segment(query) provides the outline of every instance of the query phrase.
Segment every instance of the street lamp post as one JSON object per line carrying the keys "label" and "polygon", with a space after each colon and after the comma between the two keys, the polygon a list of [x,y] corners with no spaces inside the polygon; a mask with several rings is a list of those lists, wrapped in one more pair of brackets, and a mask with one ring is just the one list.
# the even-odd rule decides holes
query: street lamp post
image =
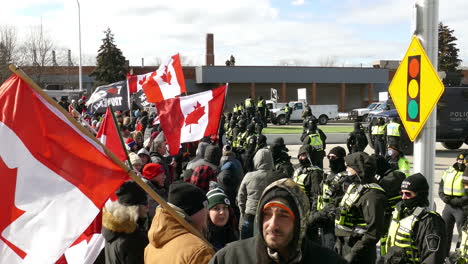
{"label": "street lamp post", "polygon": [[82,91],[83,91],[82,82],[82,61],[81,44],[81,29],[80,12],[80,5],[79,0],[77,0],[78,10],[78,20],[79,38],[79,90]]}

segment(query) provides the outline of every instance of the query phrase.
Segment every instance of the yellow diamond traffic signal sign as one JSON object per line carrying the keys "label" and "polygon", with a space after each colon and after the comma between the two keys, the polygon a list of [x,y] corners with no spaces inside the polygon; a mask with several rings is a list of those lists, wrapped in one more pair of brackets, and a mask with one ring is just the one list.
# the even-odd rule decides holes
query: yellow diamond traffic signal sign
{"label": "yellow diamond traffic signal sign", "polygon": [[411,141],[415,140],[444,91],[444,86],[440,80],[424,49],[416,36],[414,36],[404,58],[401,62],[393,79],[389,87],[389,92],[397,110],[406,131]]}

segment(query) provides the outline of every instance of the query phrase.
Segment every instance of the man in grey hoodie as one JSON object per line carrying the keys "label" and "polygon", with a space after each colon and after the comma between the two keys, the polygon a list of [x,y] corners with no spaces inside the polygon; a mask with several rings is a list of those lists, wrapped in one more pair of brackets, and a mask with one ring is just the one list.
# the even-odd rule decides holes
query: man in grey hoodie
{"label": "man in grey hoodie", "polygon": [[240,185],[237,197],[237,203],[239,207],[241,216],[240,225],[241,239],[249,238],[253,236],[253,225],[258,203],[264,189],[271,183],[279,179],[286,177],[284,174],[273,171],[274,167],[272,155],[270,150],[265,148],[266,149],[260,149],[255,155],[253,159],[254,167],[254,171],[247,173],[244,177]]}

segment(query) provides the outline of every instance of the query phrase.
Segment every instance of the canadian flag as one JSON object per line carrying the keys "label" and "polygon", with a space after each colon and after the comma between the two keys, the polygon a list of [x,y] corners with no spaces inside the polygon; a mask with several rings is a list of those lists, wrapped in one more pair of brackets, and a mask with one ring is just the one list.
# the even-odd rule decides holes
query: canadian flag
{"label": "canadian flag", "polygon": [[100,141],[104,145],[116,155],[120,160],[124,161],[127,159],[126,152],[121,143],[118,129],[116,126],[109,106],[106,111],[105,115],[100,128],[96,136]]}
{"label": "canadian flag", "polygon": [[91,224],[108,198],[128,177],[126,172],[106,155],[102,147],[73,125],[57,104],[47,100],[16,75],[12,75],[0,88],[0,182],[0,263],[54,263]]}
{"label": "canadian flag", "polygon": [[[100,213],[85,231],[73,244],[65,253],[63,257],[55,264],[92,264],[96,259],[105,245],[105,240],[101,233],[102,223],[102,214]],[[96,136],[100,141],[104,145],[116,155],[120,160],[124,161],[127,159],[126,154],[126,150],[124,149],[120,140],[119,132],[115,124],[111,108],[108,107],[105,114],[100,128]]]}
{"label": "canadian flag", "polygon": [[169,99],[156,104],[158,110],[161,127],[168,143],[170,154],[177,155],[181,143],[197,141],[206,136],[217,135],[220,118],[223,110],[225,97],[227,86],[225,85],[209,91],[198,93],[193,95]]}
{"label": "canadian flag", "polygon": [[[147,102],[156,103],[167,99],[174,98],[182,93],[186,92],[185,82],[183,73],[180,61],[179,54],[176,54],[171,57],[169,61],[165,64],[161,64],[158,70],[149,74],[144,75],[142,80],[144,80],[141,85],[145,93],[147,98]],[[138,83],[142,82],[140,80]],[[138,91],[138,85],[137,88]]]}

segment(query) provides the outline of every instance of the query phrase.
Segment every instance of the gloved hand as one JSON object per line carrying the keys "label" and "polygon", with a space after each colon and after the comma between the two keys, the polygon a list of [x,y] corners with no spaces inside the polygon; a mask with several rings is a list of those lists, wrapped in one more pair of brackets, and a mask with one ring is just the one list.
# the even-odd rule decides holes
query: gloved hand
{"label": "gloved hand", "polygon": [[463,200],[464,199],[455,197],[450,199],[449,204],[454,207],[459,208],[463,206]]}
{"label": "gloved hand", "polygon": [[344,256],[344,258],[348,263],[352,263],[355,257],[356,256],[352,253],[348,253],[348,254]]}
{"label": "gloved hand", "polygon": [[396,246],[389,248],[388,252],[385,256],[385,263],[390,264],[404,264],[406,259],[406,253],[404,249],[399,247],[394,247]]}
{"label": "gloved hand", "polygon": [[450,198],[450,197],[442,193],[439,193],[440,198],[441,198],[444,203],[449,204],[451,199]]}

